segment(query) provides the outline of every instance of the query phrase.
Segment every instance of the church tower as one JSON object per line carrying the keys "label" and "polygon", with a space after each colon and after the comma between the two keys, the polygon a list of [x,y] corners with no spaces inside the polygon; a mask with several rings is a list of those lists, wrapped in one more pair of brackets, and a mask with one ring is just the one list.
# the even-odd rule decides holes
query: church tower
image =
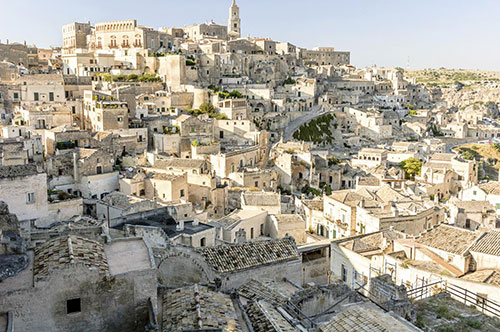
{"label": "church tower", "polygon": [[239,8],[236,3],[236,0],[233,0],[231,7],[229,9],[229,13],[228,28],[227,26],[228,31],[228,35],[230,39],[236,39],[241,37],[241,21],[239,15]]}

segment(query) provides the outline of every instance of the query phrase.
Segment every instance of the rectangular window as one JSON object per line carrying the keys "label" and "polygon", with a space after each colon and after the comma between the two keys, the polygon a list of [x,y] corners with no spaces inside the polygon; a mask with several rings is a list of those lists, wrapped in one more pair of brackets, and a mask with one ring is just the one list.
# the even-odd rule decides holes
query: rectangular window
{"label": "rectangular window", "polygon": [[77,299],[71,299],[66,301],[67,313],[68,314],[81,312],[81,299],[79,298],[75,298]]}
{"label": "rectangular window", "polygon": [[184,189],[181,189],[180,192],[180,197],[184,197]]}
{"label": "rectangular window", "polygon": [[343,282],[347,282],[347,270],[343,263],[341,266],[341,277]]}
{"label": "rectangular window", "polygon": [[39,93],[35,92],[34,95],[34,101],[39,101]]}
{"label": "rectangular window", "polygon": [[26,202],[29,204],[31,204],[35,202],[35,193],[27,193],[27,197]]}
{"label": "rectangular window", "polygon": [[251,231],[251,233],[250,236],[252,240],[254,237],[254,229],[252,226]]}
{"label": "rectangular window", "polygon": [[53,92],[49,92],[49,101],[54,101],[54,93]]}

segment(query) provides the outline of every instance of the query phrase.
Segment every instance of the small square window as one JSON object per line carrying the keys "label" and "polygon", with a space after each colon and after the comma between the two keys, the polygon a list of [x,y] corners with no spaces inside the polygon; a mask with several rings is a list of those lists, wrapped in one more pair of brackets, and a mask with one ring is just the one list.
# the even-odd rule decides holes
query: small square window
{"label": "small square window", "polygon": [[66,301],[67,313],[68,314],[81,312],[81,299],[79,298],[75,298],[77,299],[71,299]]}

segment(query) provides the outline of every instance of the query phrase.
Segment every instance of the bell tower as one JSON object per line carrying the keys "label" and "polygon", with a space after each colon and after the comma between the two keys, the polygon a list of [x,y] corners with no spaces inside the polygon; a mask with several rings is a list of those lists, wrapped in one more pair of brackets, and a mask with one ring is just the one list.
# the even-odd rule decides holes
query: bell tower
{"label": "bell tower", "polygon": [[239,15],[239,8],[236,3],[236,0],[233,0],[231,7],[229,9],[229,13],[228,28],[227,26],[228,31],[228,35],[230,39],[236,39],[241,37],[241,21]]}

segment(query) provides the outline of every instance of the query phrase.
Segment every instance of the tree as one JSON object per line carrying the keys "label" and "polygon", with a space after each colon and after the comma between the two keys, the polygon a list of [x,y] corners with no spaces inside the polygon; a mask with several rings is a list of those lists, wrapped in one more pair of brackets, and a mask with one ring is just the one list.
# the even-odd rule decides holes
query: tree
{"label": "tree", "polygon": [[235,90],[233,90],[233,92],[232,90],[230,94],[229,92],[229,97],[232,98],[243,98],[243,96],[239,91]]}
{"label": "tree", "polygon": [[213,113],[215,109],[213,105],[210,103],[207,102],[200,105],[200,111],[203,113]]}
{"label": "tree", "polygon": [[411,178],[414,179],[416,175],[420,175],[421,172],[422,162],[416,158],[410,158],[401,162],[399,165],[404,171],[407,178]]}

